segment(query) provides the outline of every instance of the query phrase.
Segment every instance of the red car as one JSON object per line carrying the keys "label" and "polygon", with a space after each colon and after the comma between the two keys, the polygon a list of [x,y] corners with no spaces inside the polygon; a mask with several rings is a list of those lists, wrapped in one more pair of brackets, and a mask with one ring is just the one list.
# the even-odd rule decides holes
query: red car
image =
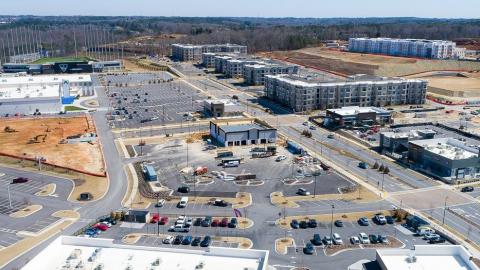
{"label": "red car", "polygon": [[222,227],[227,227],[228,225],[229,219],[227,218],[223,218],[220,223],[219,226]]}
{"label": "red car", "polygon": [[92,227],[97,228],[101,231],[105,231],[108,230],[108,226],[102,223],[98,223],[96,224]]}
{"label": "red car", "polygon": [[212,227],[218,227],[220,223],[221,222],[217,219],[216,219],[212,221],[211,226]]}
{"label": "red car", "polygon": [[150,220],[150,223],[155,223],[159,222],[160,218],[158,214],[153,214]]}
{"label": "red car", "polygon": [[168,223],[169,219],[167,216],[164,216],[163,218],[162,216],[159,222],[160,225],[164,225]]}

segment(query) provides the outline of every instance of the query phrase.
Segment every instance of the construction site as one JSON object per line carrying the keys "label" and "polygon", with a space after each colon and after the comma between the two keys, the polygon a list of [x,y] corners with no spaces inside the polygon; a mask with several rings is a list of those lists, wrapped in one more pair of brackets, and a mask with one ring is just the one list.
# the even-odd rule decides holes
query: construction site
{"label": "construction site", "polygon": [[324,47],[314,47],[291,51],[277,51],[259,54],[262,56],[277,59],[319,70],[329,71],[335,74],[345,76],[357,74],[365,74],[391,77],[392,76],[403,76],[432,71],[440,70],[471,71],[480,70],[480,62],[448,60],[433,60],[413,58],[387,56],[383,55],[367,54],[346,52],[335,49],[328,49]]}
{"label": "construction site", "polygon": [[0,126],[0,144],[3,146],[0,155],[22,159],[36,160],[42,163],[50,164],[90,173],[97,174],[104,174],[104,163],[101,148],[97,141],[95,126],[92,119],[88,114],[83,116],[66,118],[15,118],[3,120]]}

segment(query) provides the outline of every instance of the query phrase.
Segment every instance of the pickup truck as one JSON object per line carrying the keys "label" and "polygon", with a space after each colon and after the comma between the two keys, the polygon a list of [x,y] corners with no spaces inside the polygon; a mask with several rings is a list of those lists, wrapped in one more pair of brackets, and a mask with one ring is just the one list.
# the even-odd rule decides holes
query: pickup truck
{"label": "pickup truck", "polygon": [[174,232],[189,232],[190,230],[190,228],[188,227],[186,227],[182,224],[176,224],[178,225],[171,226],[169,229],[169,231]]}

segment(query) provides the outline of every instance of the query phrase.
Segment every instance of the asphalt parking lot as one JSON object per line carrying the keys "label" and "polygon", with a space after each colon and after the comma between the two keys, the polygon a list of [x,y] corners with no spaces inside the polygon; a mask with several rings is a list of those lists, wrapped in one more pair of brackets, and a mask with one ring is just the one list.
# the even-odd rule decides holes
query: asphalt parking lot
{"label": "asphalt parking lot", "polygon": [[[35,194],[36,192],[40,191],[42,187],[49,183],[47,182],[46,182],[40,179],[41,180],[33,181],[29,181],[25,183],[14,184],[10,185],[10,190],[13,191],[18,191],[27,193],[31,194]],[[13,179],[17,178],[16,176],[5,174],[0,174],[0,186],[5,186],[12,182]]]}
{"label": "asphalt parking lot", "polygon": [[195,113],[203,110],[203,100],[207,98],[201,92],[182,81],[171,81],[171,75],[166,72],[157,72],[159,73],[146,74],[110,75],[105,77],[105,81],[110,82],[108,89],[106,93],[113,108],[110,118],[115,127],[122,128],[133,128],[143,126],[167,124],[190,121],[195,117]]}

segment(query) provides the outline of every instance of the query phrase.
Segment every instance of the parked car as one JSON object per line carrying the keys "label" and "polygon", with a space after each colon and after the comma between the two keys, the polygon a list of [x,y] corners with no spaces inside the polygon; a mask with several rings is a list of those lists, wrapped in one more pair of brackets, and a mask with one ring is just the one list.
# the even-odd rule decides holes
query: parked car
{"label": "parked car", "polygon": [[201,222],[201,226],[203,227],[207,227],[211,226],[212,221],[212,217],[210,216],[206,216],[204,220]]}
{"label": "parked car", "polygon": [[231,228],[236,228],[238,224],[237,218],[232,218],[228,224],[228,227]]}
{"label": "parked car", "polygon": [[164,225],[168,223],[169,219],[167,216],[163,216],[162,218],[161,216],[159,223],[160,225]]}
{"label": "parked car", "polygon": [[363,169],[368,169],[368,164],[365,162],[360,162],[358,166]]}
{"label": "parked car", "polygon": [[386,218],[384,218],[386,217],[380,214],[376,214],[374,217],[374,221],[378,224],[381,225],[385,225],[387,222]]}
{"label": "parked car", "polygon": [[371,234],[370,236],[369,234],[369,239],[371,244],[375,244],[379,242],[379,240],[377,236],[378,235]]}
{"label": "parked car", "polygon": [[201,217],[199,217],[195,219],[193,223],[193,226],[200,226],[203,220]]}
{"label": "parked car", "polygon": [[432,244],[443,243],[446,241],[444,238],[438,235],[437,237],[432,237],[432,238],[428,240],[428,243]]}
{"label": "parked car", "polygon": [[309,127],[310,130],[316,130],[316,127],[312,125],[312,126]]}
{"label": "parked car", "polygon": [[369,222],[368,218],[364,217],[363,217],[359,219],[358,222],[361,226],[369,226]]}
{"label": "parked car", "polygon": [[466,186],[462,188],[461,191],[462,192],[472,192],[474,191],[474,187],[470,186]]}
{"label": "parked car", "polygon": [[338,233],[333,233],[333,243],[336,245],[341,245],[343,244],[343,240],[342,239]]}
{"label": "parked car", "polygon": [[29,179],[25,177],[17,177],[19,178],[15,178],[12,180],[12,184],[14,184],[25,183],[29,181]]}
{"label": "parked car", "polygon": [[203,247],[208,247],[210,245],[211,241],[211,237],[207,235],[208,236],[205,236],[203,240],[200,242],[200,246]]}
{"label": "parked car", "polygon": [[193,246],[197,246],[199,245],[201,241],[201,237],[196,237],[192,240],[191,245]]}
{"label": "parked car", "polygon": [[155,206],[158,207],[163,207],[165,204],[165,199],[159,199],[156,204]]}
{"label": "parked car", "polygon": [[181,198],[178,204],[177,205],[178,208],[185,208],[187,206],[189,198],[188,200],[188,197],[184,197],[186,196],[182,197]]}
{"label": "parked car", "polygon": [[173,242],[174,238],[174,237],[170,235],[166,237],[162,242],[164,244],[171,244]]}
{"label": "parked car", "polygon": [[216,199],[213,204],[213,205],[221,207],[225,207],[228,206],[228,202],[227,202],[224,200]]}
{"label": "parked car", "polygon": [[299,224],[297,220],[295,219],[293,219],[290,224],[290,225],[293,229],[297,229],[299,228]]}
{"label": "parked car", "polygon": [[435,233],[435,230],[427,226],[422,226],[418,228],[417,227],[416,234],[416,235],[420,236],[424,236],[426,234],[431,234]]}
{"label": "parked car", "polygon": [[96,224],[92,227],[99,229],[100,231],[104,231],[108,230],[108,226],[102,223],[98,223]]}
{"label": "parked car", "polygon": [[302,229],[307,229],[308,227],[308,223],[307,222],[302,220],[301,222],[300,220],[299,227]]}
{"label": "parked car", "polygon": [[315,248],[312,243],[307,243],[304,248],[303,250],[304,254],[311,255],[315,253]]}
{"label": "parked car", "polygon": [[183,236],[181,235],[177,235],[174,240],[173,243],[173,245],[177,245],[181,244],[181,243],[183,240]]}
{"label": "parked car", "polygon": [[308,121],[306,121],[302,123],[304,126],[308,126],[309,122],[308,124]]}
{"label": "parked car", "polygon": [[370,244],[370,241],[368,235],[362,232],[360,233],[359,234],[359,239],[361,244]]}
{"label": "parked car", "polygon": [[281,155],[279,156],[274,160],[277,162],[278,162],[282,161],[286,159],[286,156],[285,155]]}
{"label": "parked car", "polygon": [[160,218],[160,217],[159,215],[155,213],[156,214],[153,214],[150,220],[150,223],[155,223],[159,222]]}
{"label": "parked car", "polygon": [[220,222],[218,219],[216,219],[211,222],[211,227],[218,227]]}
{"label": "parked car", "polygon": [[308,222],[308,227],[311,228],[316,228],[318,225],[316,220],[314,219],[310,219]]}
{"label": "parked car", "polygon": [[423,239],[428,241],[429,240],[433,238],[435,238],[441,236],[435,233],[426,233],[423,237]]}
{"label": "parked car", "polygon": [[184,222],[185,226],[189,227],[193,225],[193,219],[191,218],[186,218]]}
{"label": "parked car", "polygon": [[227,218],[223,218],[220,223],[219,226],[222,227],[227,227],[229,222],[229,219]]}
{"label": "parked car", "polygon": [[180,186],[182,187],[178,187],[177,191],[180,193],[188,193],[190,192],[190,188],[187,186]]}
{"label": "parked car", "polygon": [[384,235],[379,235],[377,236],[379,243],[388,244],[389,242],[388,238]]}
{"label": "parked car", "polygon": [[334,138],[334,134],[331,134],[327,135],[327,138],[332,139]]}
{"label": "parked car", "polygon": [[356,245],[360,244],[360,239],[356,236],[351,236],[350,239],[351,244]]}
{"label": "parked car", "polygon": [[333,243],[332,238],[329,236],[324,236],[323,241],[324,244],[327,245],[332,245]]}
{"label": "parked car", "polygon": [[298,195],[304,196],[308,196],[310,195],[310,191],[309,193],[305,188],[299,188],[297,192]]}
{"label": "parked car", "polygon": [[336,227],[343,227],[344,225],[343,221],[341,220],[335,220],[334,224],[335,224]]}
{"label": "parked car", "polygon": [[109,228],[111,228],[112,224],[106,221],[103,221],[100,223],[104,224]]}
{"label": "parked car", "polygon": [[391,216],[385,216],[387,224],[394,224],[395,223],[395,219]]}
{"label": "parked car", "polygon": [[186,227],[182,224],[176,224],[178,225],[174,225],[169,228],[169,231],[178,232],[189,232],[190,230],[190,228],[188,227]]}
{"label": "parked car", "polygon": [[192,241],[192,236],[188,235],[187,236],[186,235],[182,241],[182,245],[190,245]]}
{"label": "parked car", "polygon": [[314,234],[313,239],[311,241],[313,244],[317,246],[322,245],[322,240],[320,234]]}

